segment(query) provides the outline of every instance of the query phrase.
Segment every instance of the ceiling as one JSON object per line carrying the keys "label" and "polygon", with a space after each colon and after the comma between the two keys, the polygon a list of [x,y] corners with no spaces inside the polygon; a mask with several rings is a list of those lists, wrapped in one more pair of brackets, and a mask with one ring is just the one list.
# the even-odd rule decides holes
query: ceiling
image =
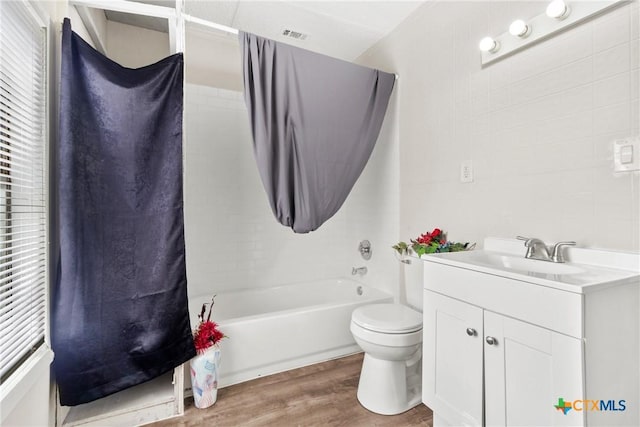
{"label": "ceiling", "polygon": [[[185,0],[185,10],[187,14],[272,39],[347,60],[353,60],[390,32],[425,1],[418,1],[290,1],[204,0]],[[115,12],[104,11],[108,20],[124,23],[158,31],[167,32],[167,20]],[[135,0],[145,3],[173,7],[176,0]],[[285,29],[307,35],[306,39],[301,40],[281,35]]]}

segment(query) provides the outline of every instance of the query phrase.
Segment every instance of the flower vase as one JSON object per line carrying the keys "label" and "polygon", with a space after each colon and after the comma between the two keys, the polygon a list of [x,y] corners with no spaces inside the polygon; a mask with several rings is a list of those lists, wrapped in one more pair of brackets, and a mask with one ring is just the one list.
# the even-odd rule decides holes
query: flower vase
{"label": "flower vase", "polygon": [[203,409],[212,405],[217,401],[218,381],[218,375],[221,351],[217,345],[213,345],[195,357],[190,362],[191,381],[195,407]]}
{"label": "flower vase", "polygon": [[401,263],[406,264],[411,264],[410,255],[408,251],[402,252],[404,253],[399,253],[398,251],[394,251],[394,253],[396,257]]}

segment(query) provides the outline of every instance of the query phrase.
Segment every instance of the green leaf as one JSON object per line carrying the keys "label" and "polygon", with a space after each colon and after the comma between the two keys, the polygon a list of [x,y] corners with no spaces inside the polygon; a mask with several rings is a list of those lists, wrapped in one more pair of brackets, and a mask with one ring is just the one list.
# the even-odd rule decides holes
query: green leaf
{"label": "green leaf", "polygon": [[407,253],[408,253],[408,245],[406,242],[402,242],[402,241],[391,247],[396,250],[399,254],[403,255]]}
{"label": "green leaf", "polygon": [[423,245],[419,244],[416,244],[412,246],[412,248],[416,254],[420,257],[426,253],[427,253],[427,247]]}

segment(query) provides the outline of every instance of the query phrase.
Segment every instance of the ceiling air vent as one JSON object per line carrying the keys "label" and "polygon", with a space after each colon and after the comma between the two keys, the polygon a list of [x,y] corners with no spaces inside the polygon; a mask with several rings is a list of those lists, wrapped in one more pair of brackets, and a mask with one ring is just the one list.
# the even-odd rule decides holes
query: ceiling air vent
{"label": "ceiling air vent", "polygon": [[291,38],[299,40],[304,40],[307,38],[307,34],[302,33],[287,29],[282,30],[282,35]]}

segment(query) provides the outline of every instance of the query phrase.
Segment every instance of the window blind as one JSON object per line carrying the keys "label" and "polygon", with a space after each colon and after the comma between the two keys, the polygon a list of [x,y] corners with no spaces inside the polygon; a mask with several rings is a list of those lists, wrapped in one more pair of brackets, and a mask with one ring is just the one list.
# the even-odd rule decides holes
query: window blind
{"label": "window blind", "polygon": [[41,25],[26,1],[0,1],[0,107],[0,378],[2,382],[34,351],[43,343],[46,323],[46,254],[45,237],[47,216],[46,212],[44,164],[46,136],[46,29]]}

